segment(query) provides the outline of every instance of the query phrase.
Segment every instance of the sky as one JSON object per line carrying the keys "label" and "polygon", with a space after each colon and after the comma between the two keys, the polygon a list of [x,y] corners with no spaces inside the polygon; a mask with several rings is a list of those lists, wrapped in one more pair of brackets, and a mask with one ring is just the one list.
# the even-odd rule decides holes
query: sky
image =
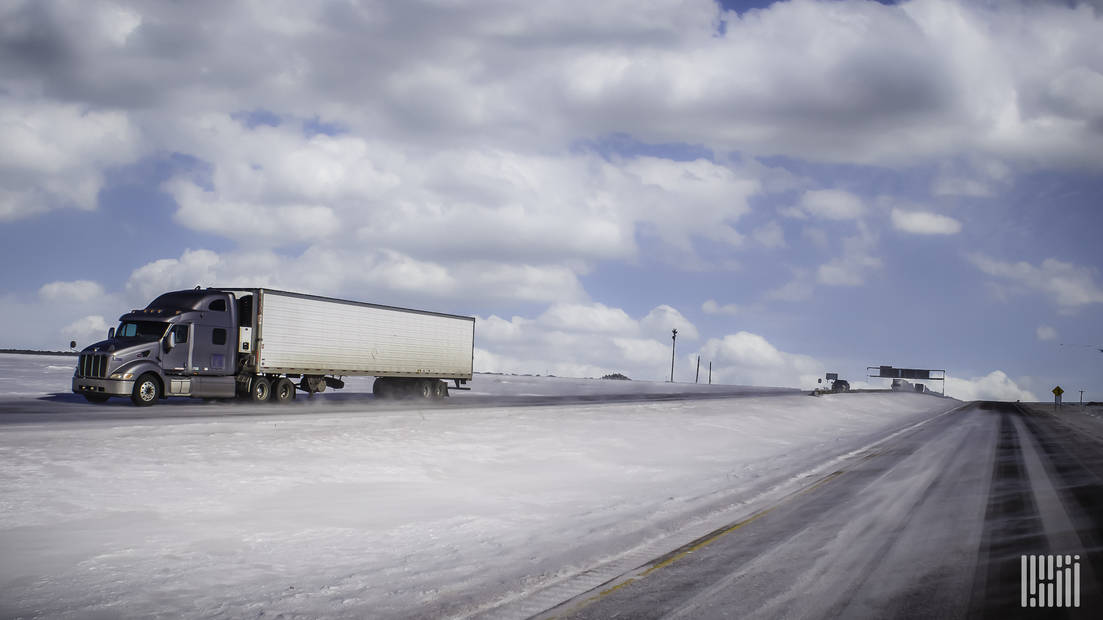
{"label": "sky", "polygon": [[827,371],[867,386],[866,366],[947,369],[947,392],[960,398],[1045,399],[1057,384],[1073,399],[1103,400],[1103,253],[1098,242],[1103,225],[1103,3],[1041,2],[852,1],[724,2],[686,0],[526,3],[495,1],[353,2],[133,2],[15,1],[0,3],[0,130],[0,347],[62,349],[99,340],[120,315],[167,290],[205,286],[259,286],[477,316],[475,370],[585,377],[621,372],[635,379],[668,379],[676,327],[675,380],[694,381],[697,357],[718,383],[811,387]]}

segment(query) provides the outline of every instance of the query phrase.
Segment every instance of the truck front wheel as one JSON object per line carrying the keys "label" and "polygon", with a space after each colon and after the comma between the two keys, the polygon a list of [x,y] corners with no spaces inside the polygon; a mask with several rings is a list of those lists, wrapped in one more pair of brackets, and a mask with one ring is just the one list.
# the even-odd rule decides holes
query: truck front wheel
{"label": "truck front wheel", "polygon": [[161,396],[161,385],[156,375],[152,373],[147,373],[140,376],[134,385],[131,397],[132,402],[138,406],[149,406],[155,404]]}

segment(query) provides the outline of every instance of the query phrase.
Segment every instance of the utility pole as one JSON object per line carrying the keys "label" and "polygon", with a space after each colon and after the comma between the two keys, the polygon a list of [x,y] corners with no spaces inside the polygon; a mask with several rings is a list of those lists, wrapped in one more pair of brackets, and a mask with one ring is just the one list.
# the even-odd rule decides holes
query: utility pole
{"label": "utility pole", "polygon": [[675,355],[676,343],[677,329],[672,329],[672,352],[671,371],[670,382],[674,383],[674,373]]}
{"label": "utility pole", "polygon": [[709,364],[709,368],[708,381],[709,385],[711,385],[712,364],[710,360]]}
{"label": "utility pole", "polygon": [[1080,396],[1080,404],[1081,410],[1083,407],[1083,394],[1085,390],[1079,390]]}
{"label": "utility pole", "polygon": [[698,354],[697,359],[697,363],[695,379],[695,384],[699,383],[700,360],[700,356]]}

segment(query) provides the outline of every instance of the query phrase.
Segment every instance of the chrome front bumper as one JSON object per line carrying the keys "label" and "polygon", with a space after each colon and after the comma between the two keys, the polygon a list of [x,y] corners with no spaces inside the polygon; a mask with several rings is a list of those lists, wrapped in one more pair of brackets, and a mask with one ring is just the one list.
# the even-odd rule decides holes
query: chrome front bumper
{"label": "chrome front bumper", "polygon": [[99,394],[113,396],[131,396],[135,381],[133,380],[121,380],[99,379],[83,377],[73,377],[72,382],[72,392],[82,394]]}

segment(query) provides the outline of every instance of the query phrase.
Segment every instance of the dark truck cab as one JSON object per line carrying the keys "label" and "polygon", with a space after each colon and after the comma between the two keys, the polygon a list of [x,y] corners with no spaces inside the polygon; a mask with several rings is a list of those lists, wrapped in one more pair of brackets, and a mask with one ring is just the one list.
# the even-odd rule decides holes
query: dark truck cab
{"label": "dark truck cab", "polygon": [[[122,315],[118,327],[109,330],[108,339],[89,346],[81,352],[72,382],[72,390],[92,402],[103,402],[112,396],[130,396],[136,405],[150,405],[169,395],[221,398],[233,398],[237,392],[239,327],[250,328],[252,319],[252,295],[239,299],[229,292],[215,289],[196,289],[166,293],[158,297],[145,308]],[[247,360],[250,356],[242,355],[240,360]],[[249,348],[247,338],[243,346]]]}

